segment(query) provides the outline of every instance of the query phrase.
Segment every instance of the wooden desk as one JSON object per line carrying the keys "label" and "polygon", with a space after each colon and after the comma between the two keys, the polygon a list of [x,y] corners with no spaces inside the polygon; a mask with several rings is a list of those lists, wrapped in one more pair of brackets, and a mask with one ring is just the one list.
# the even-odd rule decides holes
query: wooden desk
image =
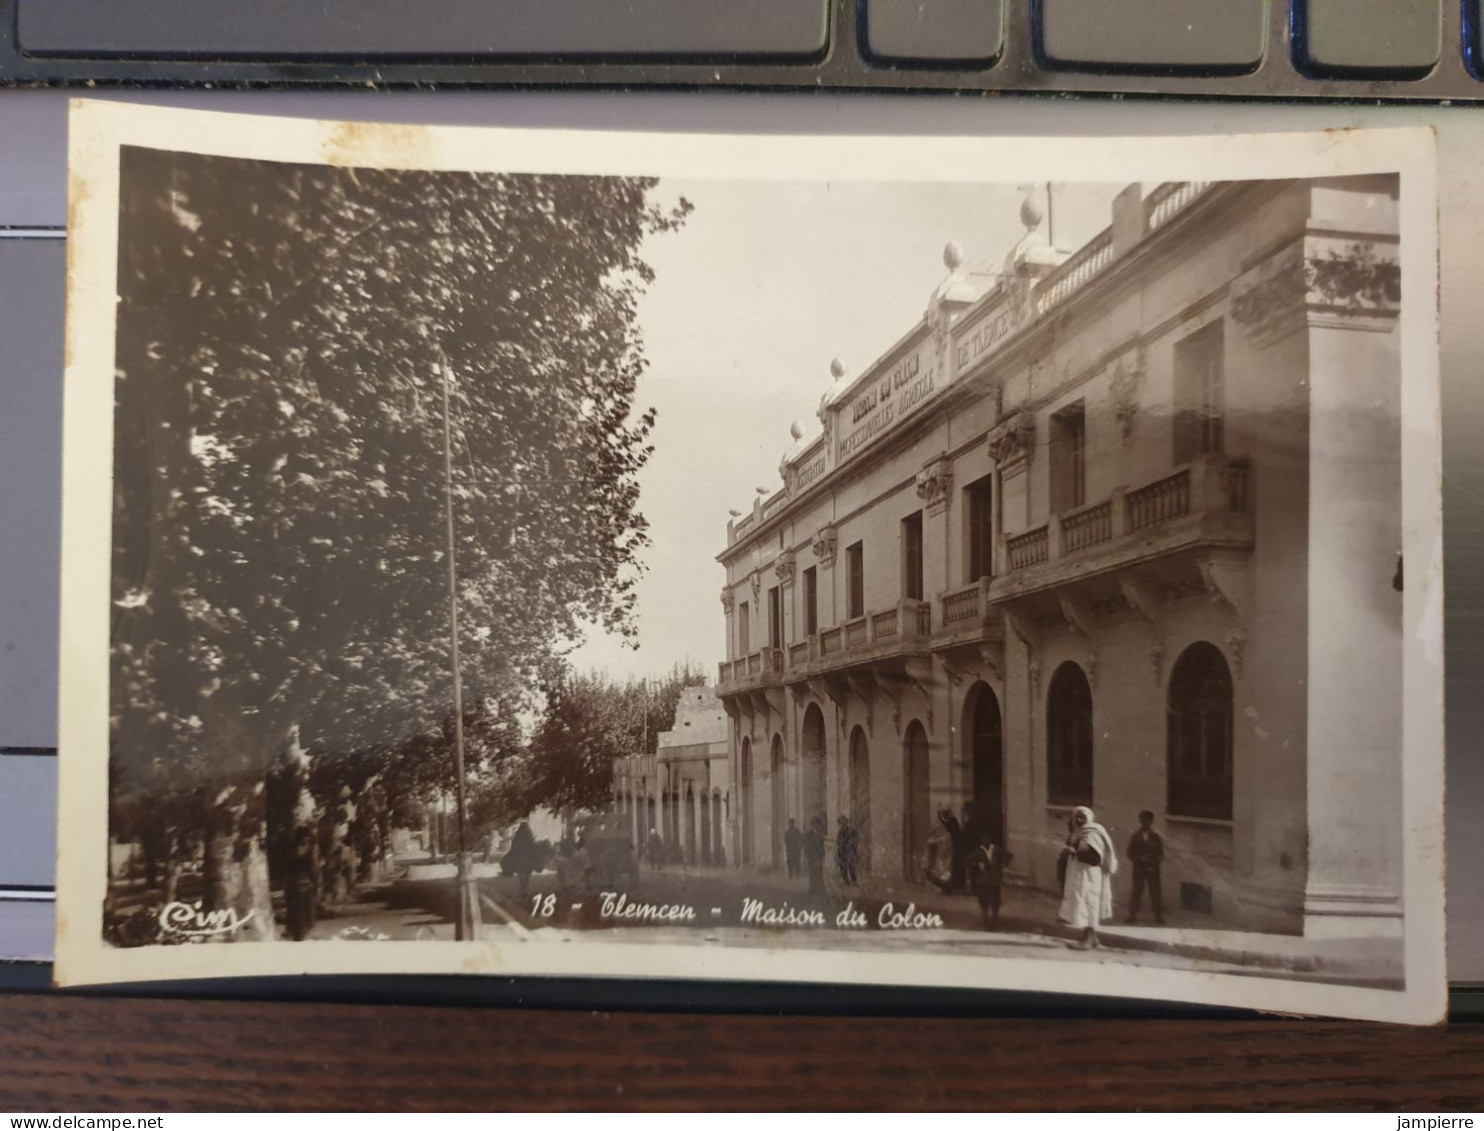
{"label": "wooden desk", "polygon": [[1484,1106],[1484,1025],[1464,1023],[1427,1031],[1338,1021],[832,1017],[592,1012],[495,1008],[167,1000],[14,993],[0,996],[0,1109],[145,1114],[187,1110],[823,1109],[1348,1109],[1477,1111]]}

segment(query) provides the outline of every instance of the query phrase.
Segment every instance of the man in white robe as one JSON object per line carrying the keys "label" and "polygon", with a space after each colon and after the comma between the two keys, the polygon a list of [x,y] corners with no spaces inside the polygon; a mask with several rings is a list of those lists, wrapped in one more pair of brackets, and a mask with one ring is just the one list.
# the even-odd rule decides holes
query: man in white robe
{"label": "man in white robe", "polygon": [[1082,946],[1097,947],[1096,930],[1099,924],[1113,915],[1112,878],[1117,870],[1117,860],[1112,838],[1104,827],[1097,823],[1092,809],[1079,805],[1072,814],[1069,834],[1064,851],[1066,867],[1059,918],[1070,926],[1084,930]]}

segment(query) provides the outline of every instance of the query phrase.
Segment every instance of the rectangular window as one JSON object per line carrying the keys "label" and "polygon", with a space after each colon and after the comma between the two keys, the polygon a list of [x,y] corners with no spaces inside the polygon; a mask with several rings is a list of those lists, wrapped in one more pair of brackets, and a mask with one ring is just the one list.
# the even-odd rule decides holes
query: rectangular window
{"label": "rectangular window", "polygon": [[1223,451],[1224,386],[1224,345],[1223,324],[1218,320],[1176,344],[1174,352],[1175,417],[1174,426],[1174,463],[1181,466],[1200,454]]}
{"label": "rectangular window", "polygon": [[967,580],[973,582],[993,573],[993,562],[992,476],[987,476],[968,485],[965,489],[967,522],[968,560]]}
{"label": "rectangular window", "polygon": [[1052,416],[1051,441],[1051,508],[1055,514],[1082,506],[1086,500],[1086,419],[1083,403],[1079,401]]}
{"label": "rectangular window", "polygon": [[780,589],[776,586],[770,588],[768,592],[768,608],[769,648],[781,648],[783,644],[783,616]]}
{"label": "rectangular window", "polygon": [[811,636],[818,632],[817,572],[815,567],[808,567],[803,574],[803,583],[805,630],[807,635]]}
{"label": "rectangular window", "polygon": [[742,602],[737,605],[737,632],[738,654],[741,658],[747,656],[750,650],[750,611],[748,602]]}
{"label": "rectangular window", "polygon": [[856,542],[848,547],[846,551],[848,584],[847,597],[847,619],[855,619],[864,616],[863,542]]}
{"label": "rectangular window", "polygon": [[901,527],[903,597],[912,600],[922,600],[924,563],[923,556],[923,513],[919,511],[902,520]]}

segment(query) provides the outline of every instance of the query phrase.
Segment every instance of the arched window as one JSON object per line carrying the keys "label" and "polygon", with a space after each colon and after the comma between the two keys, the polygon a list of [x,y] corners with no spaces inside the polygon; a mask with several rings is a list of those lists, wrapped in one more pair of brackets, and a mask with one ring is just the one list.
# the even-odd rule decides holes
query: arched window
{"label": "arched window", "polygon": [[[850,743],[849,791],[850,801],[850,818],[854,825],[858,836],[858,863],[861,873],[869,873],[871,830],[871,773],[869,744],[864,730],[858,725],[852,733]],[[833,831],[826,829],[826,835]]]}
{"label": "arched window", "polygon": [[740,796],[740,809],[739,813],[740,829],[740,855],[743,864],[751,864],[754,858],[753,853],[752,805],[753,801],[753,771],[750,739],[744,738],[742,742],[739,782]]}
{"label": "arched window", "polygon": [[785,836],[787,816],[786,807],[786,754],[781,734],[773,737],[770,770],[770,809],[772,832],[772,859],[775,865],[783,859],[785,848]]}
{"label": "arched window", "polygon": [[931,807],[930,784],[930,755],[927,735],[921,723],[914,720],[908,728],[904,745],[904,774],[906,801],[904,816],[903,853],[903,876],[910,881],[920,880],[924,872],[928,840],[934,823]]}
{"label": "arched window", "polygon": [[801,797],[802,807],[799,824],[802,829],[807,829],[816,816],[826,821],[826,749],[825,726],[822,711],[817,703],[810,703],[805,712],[802,727],[801,774]]}
{"label": "arched window", "polygon": [[964,731],[967,737],[971,774],[972,821],[981,837],[987,835],[1003,845],[1004,824],[1003,815],[1003,741],[1000,706],[994,691],[986,683],[975,683],[966,697]]}
{"label": "arched window", "polygon": [[1176,815],[1230,820],[1232,816],[1233,776],[1233,689],[1229,668],[1220,650],[1208,642],[1195,642],[1181,654],[1171,673],[1168,696],[1168,812]]}
{"label": "arched window", "polygon": [[712,864],[719,866],[724,866],[726,862],[726,853],[724,845],[724,824],[722,796],[720,790],[713,790],[712,807],[711,830],[712,835],[711,848]]}
{"label": "arched window", "polygon": [[682,823],[684,839],[684,849],[688,863],[695,863],[697,855],[697,824],[694,789],[691,784],[687,783],[683,803]]}
{"label": "arched window", "polygon": [[1093,797],[1093,727],[1091,690],[1083,670],[1074,662],[1066,662],[1056,669],[1051,681],[1047,701],[1047,765],[1049,802],[1058,805],[1091,805]]}

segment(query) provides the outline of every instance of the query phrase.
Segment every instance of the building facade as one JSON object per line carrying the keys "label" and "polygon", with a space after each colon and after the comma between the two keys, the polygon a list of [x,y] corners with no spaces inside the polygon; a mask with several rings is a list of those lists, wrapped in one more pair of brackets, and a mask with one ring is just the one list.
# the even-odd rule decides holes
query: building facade
{"label": "building facade", "polygon": [[[1400,932],[1401,508],[1396,179],[1381,178],[1130,186],[1115,198],[1108,228],[1070,256],[1051,249],[1040,232],[1041,209],[1029,195],[1021,209],[1027,235],[992,272],[965,264],[953,244],[944,255],[950,271],[919,322],[885,355],[854,377],[836,363],[817,438],[796,437],[781,466],[783,486],[728,526],[723,593],[729,658],[719,668],[738,818],[730,850],[745,867],[777,867],[786,819],[853,818],[870,882],[887,887],[917,883],[926,840],[939,810],[965,811],[1016,853],[1009,880],[1052,891],[1071,807],[1088,803],[1122,846],[1147,808],[1165,840],[1165,901],[1218,925],[1319,934]],[[1126,906],[1130,868],[1115,885]]]}
{"label": "building facade", "polygon": [[691,865],[724,866],[728,860],[727,846],[732,839],[732,780],[727,717],[713,688],[689,687],[681,691],[673,729],[658,734],[656,754],[616,758],[613,772],[614,808],[631,818],[635,846],[644,849],[652,829],[662,837],[669,860]]}

